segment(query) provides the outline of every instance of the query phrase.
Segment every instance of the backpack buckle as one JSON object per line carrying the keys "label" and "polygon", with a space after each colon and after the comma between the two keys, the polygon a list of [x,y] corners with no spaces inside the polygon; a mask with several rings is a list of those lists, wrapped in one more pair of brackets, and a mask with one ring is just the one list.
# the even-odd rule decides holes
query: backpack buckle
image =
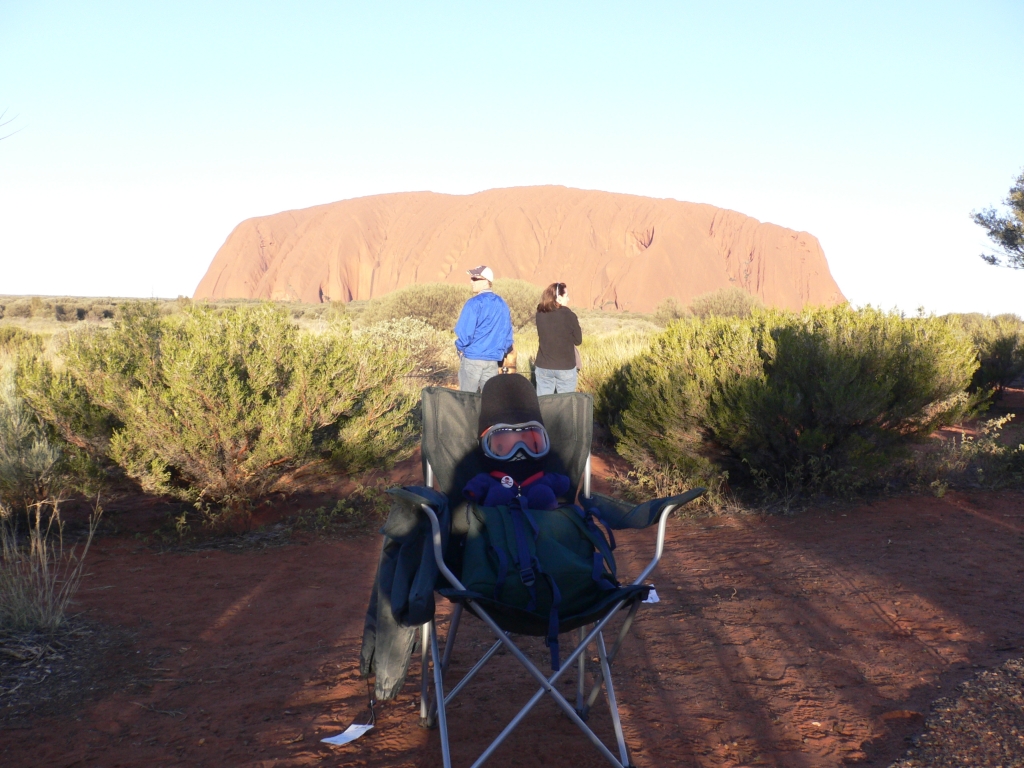
{"label": "backpack buckle", "polygon": [[530,587],[534,585],[536,580],[534,570],[531,568],[520,569],[519,575],[525,587]]}

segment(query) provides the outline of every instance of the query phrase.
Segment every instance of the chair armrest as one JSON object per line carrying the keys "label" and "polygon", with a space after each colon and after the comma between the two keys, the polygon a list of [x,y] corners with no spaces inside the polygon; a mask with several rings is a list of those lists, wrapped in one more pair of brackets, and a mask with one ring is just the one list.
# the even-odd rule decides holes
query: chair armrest
{"label": "chair armrest", "polygon": [[439,521],[435,512],[429,504],[424,503],[420,505],[421,510],[427,515],[430,521],[432,533],[432,545],[435,561],[440,572],[449,582],[454,587],[459,590],[465,591],[465,587],[462,584],[449,569],[444,561],[443,543],[441,530]]}
{"label": "chair armrest", "polygon": [[581,497],[582,506],[592,506],[596,508],[602,521],[613,530],[646,528],[653,525],[667,506],[676,508],[692,501],[706,493],[706,489],[698,487],[682,494],[661,498],[656,498],[632,507],[625,503],[611,497],[596,493],[589,497]]}
{"label": "chair armrest", "polygon": [[633,581],[633,585],[640,585],[654,569],[662,557],[664,546],[664,541],[667,524],[667,520],[670,513],[680,505],[677,504],[669,504],[664,507],[659,516],[654,557],[637,578]]}

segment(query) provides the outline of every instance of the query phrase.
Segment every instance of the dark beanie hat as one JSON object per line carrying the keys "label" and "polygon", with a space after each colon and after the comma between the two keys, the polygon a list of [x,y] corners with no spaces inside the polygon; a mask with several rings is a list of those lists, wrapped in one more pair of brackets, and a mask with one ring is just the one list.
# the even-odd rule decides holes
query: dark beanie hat
{"label": "dark beanie hat", "polygon": [[484,385],[482,391],[482,402],[478,425],[478,436],[494,424],[517,424],[532,421],[543,423],[538,399],[534,387],[524,376],[517,374],[500,374],[489,379]]}

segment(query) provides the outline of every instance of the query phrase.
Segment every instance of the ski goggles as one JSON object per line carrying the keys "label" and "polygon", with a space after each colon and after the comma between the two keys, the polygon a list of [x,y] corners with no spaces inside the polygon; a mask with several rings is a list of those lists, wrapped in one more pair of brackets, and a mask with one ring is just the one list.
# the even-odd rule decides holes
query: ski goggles
{"label": "ski goggles", "polygon": [[549,452],[550,446],[548,435],[543,425],[535,421],[518,424],[495,424],[484,431],[480,438],[481,447],[485,455],[495,460],[509,460],[520,448],[531,458],[541,458]]}

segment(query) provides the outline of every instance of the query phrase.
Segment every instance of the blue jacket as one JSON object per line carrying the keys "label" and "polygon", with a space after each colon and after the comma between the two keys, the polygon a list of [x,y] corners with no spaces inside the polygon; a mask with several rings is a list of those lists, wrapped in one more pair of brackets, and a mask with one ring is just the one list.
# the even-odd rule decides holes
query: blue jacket
{"label": "blue jacket", "polygon": [[501,361],[513,343],[513,332],[509,307],[501,297],[490,291],[484,291],[470,298],[463,307],[455,327],[456,340],[455,345],[460,354],[469,359],[480,360]]}
{"label": "blue jacket", "polygon": [[432,489],[412,486],[388,490],[392,500],[389,515],[381,531],[384,536],[378,569],[364,623],[364,631],[360,660],[361,676],[375,675],[375,699],[384,701],[394,698],[402,688],[420,626],[433,618],[435,610],[434,589],[440,575],[433,554],[431,525],[420,509],[420,503],[429,503],[437,512],[445,548],[452,523],[447,497]]}

